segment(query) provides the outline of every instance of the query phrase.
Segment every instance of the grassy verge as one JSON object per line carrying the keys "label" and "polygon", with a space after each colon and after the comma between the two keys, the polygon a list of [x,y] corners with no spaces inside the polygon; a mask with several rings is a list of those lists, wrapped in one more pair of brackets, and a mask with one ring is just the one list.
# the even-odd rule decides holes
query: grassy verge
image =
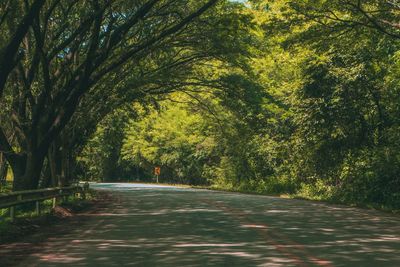
{"label": "grassy verge", "polygon": [[226,187],[213,185],[211,186],[192,186],[192,188],[213,190],[226,192],[245,193],[243,194],[261,195],[270,196],[283,198],[296,199],[319,202],[338,205],[342,205],[360,208],[365,209],[370,209],[377,210],[398,215],[400,215],[400,210],[395,207],[372,203],[366,203],[352,202],[331,196],[318,195],[308,194],[303,191],[294,193],[280,193],[266,192],[248,189],[249,188],[242,188]]}
{"label": "grassy verge", "polygon": [[98,199],[98,194],[95,190],[90,190],[86,195],[86,199],[77,199],[70,196],[66,201],[60,202],[55,209],[52,209],[52,201],[50,200],[43,201],[41,204],[41,215],[37,216],[34,211],[34,205],[28,205],[17,208],[16,213],[17,216],[15,221],[11,222],[8,209],[4,209],[0,210],[0,244],[15,241],[21,238],[38,232],[41,228],[75,215],[77,213],[90,208],[93,203]]}

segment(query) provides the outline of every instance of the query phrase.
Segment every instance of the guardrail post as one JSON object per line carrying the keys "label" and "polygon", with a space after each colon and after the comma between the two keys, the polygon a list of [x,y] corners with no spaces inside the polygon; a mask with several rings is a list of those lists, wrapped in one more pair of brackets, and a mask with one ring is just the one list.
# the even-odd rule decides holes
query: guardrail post
{"label": "guardrail post", "polygon": [[15,206],[11,206],[13,207],[10,207],[9,212],[10,210],[10,216],[11,222],[14,222],[15,220]]}
{"label": "guardrail post", "polygon": [[41,211],[40,208],[40,201],[36,201],[36,215],[39,216],[40,216]]}
{"label": "guardrail post", "polygon": [[56,206],[57,202],[57,198],[55,197],[53,197],[52,202],[52,208],[54,209]]}
{"label": "guardrail post", "polygon": [[84,191],[88,191],[89,190],[89,186],[90,186],[88,182],[85,182],[84,186],[83,187]]}
{"label": "guardrail post", "polygon": [[61,188],[58,192],[59,198],[58,196],[58,200],[61,204],[64,200],[63,193],[63,191]]}
{"label": "guardrail post", "polygon": [[89,190],[89,184],[90,183],[86,182],[85,183],[83,186],[82,195],[82,199],[85,200],[86,198],[86,192],[90,191]]}

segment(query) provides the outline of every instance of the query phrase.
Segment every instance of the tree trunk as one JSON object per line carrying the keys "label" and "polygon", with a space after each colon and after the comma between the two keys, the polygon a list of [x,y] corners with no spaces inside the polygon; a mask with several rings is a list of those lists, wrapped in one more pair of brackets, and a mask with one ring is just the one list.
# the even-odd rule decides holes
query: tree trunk
{"label": "tree trunk", "polygon": [[45,159],[47,159],[45,162],[41,175],[40,183],[40,188],[47,188],[54,187],[54,185],[52,183],[51,170],[48,158]]}
{"label": "tree trunk", "polygon": [[62,142],[61,151],[61,158],[60,162],[61,166],[60,181],[60,186],[67,186],[69,183],[70,185],[71,175],[70,165],[71,151],[67,133],[66,135],[64,132],[61,137],[61,144]]}
{"label": "tree trunk", "polygon": [[55,140],[51,145],[48,151],[48,155],[47,156],[49,165],[51,181],[52,186],[59,186],[59,180],[60,170],[59,157],[58,148]]}
{"label": "tree trunk", "polygon": [[69,166],[70,170],[69,169],[70,180],[71,178],[70,182],[76,182],[78,181],[77,168],[77,158],[74,154],[70,154],[69,162]]}
{"label": "tree trunk", "polygon": [[8,163],[5,158],[3,154],[4,153],[0,153],[0,185],[1,185],[5,184],[7,176],[8,170]]}
{"label": "tree trunk", "polygon": [[60,177],[59,186],[65,186],[68,184],[69,176],[69,166],[68,153],[67,148],[63,146],[62,148],[61,155],[61,162],[60,160],[61,170]]}
{"label": "tree trunk", "polygon": [[14,175],[13,186],[13,191],[30,190],[37,189],[39,184],[40,177],[43,166],[45,155],[42,153],[30,153],[26,156],[18,156],[18,158],[10,162],[11,167]]}
{"label": "tree trunk", "polygon": [[58,186],[62,187],[67,185],[70,183],[71,175],[71,152],[67,136],[63,134],[63,135],[55,140],[49,148],[47,156],[49,164],[51,176],[52,183],[54,186]]}

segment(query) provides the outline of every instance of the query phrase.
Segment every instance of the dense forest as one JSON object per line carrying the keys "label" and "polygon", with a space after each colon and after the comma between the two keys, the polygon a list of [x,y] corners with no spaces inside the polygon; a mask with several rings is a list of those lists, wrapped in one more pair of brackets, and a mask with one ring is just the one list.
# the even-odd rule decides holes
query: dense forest
{"label": "dense forest", "polygon": [[13,177],[13,190],[20,190],[65,185],[77,180],[114,181],[154,181],[154,167],[161,166],[160,182],[210,186],[223,189],[272,194],[293,194],[309,198],[368,204],[398,209],[400,205],[400,34],[400,2],[393,0],[250,0],[246,2],[222,0],[91,0],[87,1],[43,0],[3,0],[0,4],[0,180]]}

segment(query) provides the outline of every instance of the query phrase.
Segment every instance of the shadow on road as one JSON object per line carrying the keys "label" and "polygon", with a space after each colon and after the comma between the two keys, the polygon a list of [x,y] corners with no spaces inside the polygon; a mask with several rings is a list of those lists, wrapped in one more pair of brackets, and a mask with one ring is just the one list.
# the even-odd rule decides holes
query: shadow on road
{"label": "shadow on road", "polygon": [[[157,188],[119,187],[114,193],[116,201],[93,214],[86,213],[75,219],[75,226],[68,233],[50,238],[40,245],[41,250],[24,257],[19,266],[400,266],[400,218],[378,212],[338,206],[333,206],[306,201],[198,190],[171,188]],[[7,248],[17,250],[28,244],[12,244]]]}

